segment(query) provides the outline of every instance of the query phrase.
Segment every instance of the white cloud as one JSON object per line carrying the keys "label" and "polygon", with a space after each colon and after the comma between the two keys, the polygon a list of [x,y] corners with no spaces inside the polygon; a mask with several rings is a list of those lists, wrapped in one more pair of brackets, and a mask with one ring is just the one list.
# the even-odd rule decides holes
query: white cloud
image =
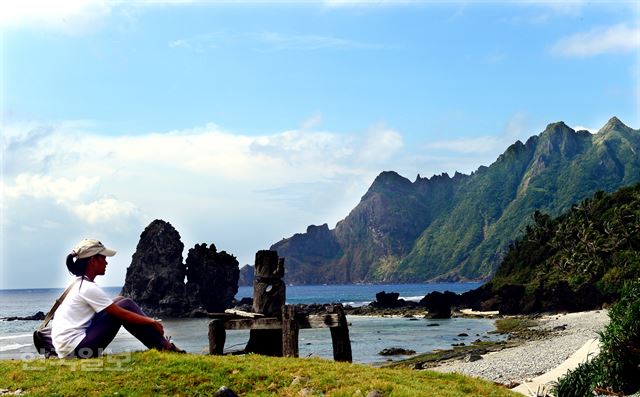
{"label": "white cloud", "polygon": [[622,23],[608,27],[601,27],[595,28],[587,32],[578,33],[561,39],[552,46],[551,50],[553,54],[561,56],[572,57],[581,57],[594,56],[609,53],[626,53],[635,51],[640,48],[640,28],[636,27],[629,27],[626,23]]}
{"label": "white cloud", "polygon": [[98,177],[79,176],[73,179],[63,178],[56,178],[46,175],[29,174],[25,173],[15,176],[15,181],[13,185],[8,185],[3,181],[3,192],[7,197],[14,198],[28,197],[39,198],[52,198],[59,204],[69,203],[75,201],[98,182]]}
{"label": "white cloud", "polygon": [[8,28],[25,27],[50,28],[69,32],[82,31],[95,28],[99,24],[101,19],[109,15],[112,9],[122,3],[121,1],[97,0],[23,0],[19,1],[7,1],[2,3],[0,15],[0,27]]}
{"label": "white cloud", "polygon": [[[46,242],[38,248],[38,256],[61,255],[80,238],[96,236],[123,250],[133,250],[142,229],[153,219],[161,218],[171,222],[180,232],[186,248],[196,243],[209,242],[238,256],[242,263],[249,263],[255,252],[284,237],[303,230],[308,224],[327,222],[332,226],[346,215],[379,172],[392,167],[390,162],[402,146],[402,138],[398,132],[382,125],[372,127],[366,134],[347,134],[324,131],[290,130],[268,135],[252,136],[229,132],[213,124],[185,130],[124,136],[111,136],[92,133],[91,123],[17,123],[6,126],[13,133],[3,137],[4,159],[7,164],[2,184],[3,238],[3,261],[17,261],[23,239]],[[133,252],[128,251],[115,261],[124,265],[111,268],[112,286],[122,282],[127,260]],[[23,282],[25,287],[32,286],[12,272],[5,283]],[[39,285],[46,286],[47,279],[43,278]]]}
{"label": "white cloud", "polygon": [[369,130],[365,141],[359,152],[358,159],[362,162],[369,164],[381,164],[393,157],[403,146],[403,137],[396,131],[387,127],[383,124],[378,124]]}
{"label": "white cloud", "polygon": [[91,224],[95,224],[110,221],[114,219],[136,215],[138,211],[137,207],[132,203],[111,198],[105,198],[86,204],[79,205],[73,208],[75,214],[82,219]]}
{"label": "white cloud", "polygon": [[592,134],[594,134],[598,132],[600,130],[597,128],[586,127],[581,125],[578,125],[572,128],[576,131],[584,130],[588,131]]}

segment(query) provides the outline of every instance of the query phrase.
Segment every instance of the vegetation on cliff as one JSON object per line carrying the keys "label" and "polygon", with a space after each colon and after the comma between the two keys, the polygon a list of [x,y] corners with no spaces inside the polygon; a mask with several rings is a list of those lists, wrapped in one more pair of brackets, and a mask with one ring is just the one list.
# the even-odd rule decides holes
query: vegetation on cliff
{"label": "vegetation on cliff", "polygon": [[[505,305],[517,307],[522,311],[559,310],[580,310],[594,308],[607,301],[612,301],[618,298],[625,282],[636,278],[640,273],[640,183],[611,194],[600,192],[576,205],[556,219],[536,211],[533,216],[533,225],[527,226],[525,234],[511,245],[510,249],[492,281],[482,288],[486,291],[491,291],[499,297],[503,296]],[[508,298],[505,291],[513,291]]]}

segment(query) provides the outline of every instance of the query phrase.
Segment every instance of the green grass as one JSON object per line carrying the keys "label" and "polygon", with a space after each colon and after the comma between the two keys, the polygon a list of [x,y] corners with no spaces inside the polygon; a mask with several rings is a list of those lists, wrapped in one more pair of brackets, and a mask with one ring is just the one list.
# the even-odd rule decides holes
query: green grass
{"label": "green grass", "polygon": [[445,360],[460,359],[464,358],[467,354],[485,354],[492,351],[499,351],[504,347],[509,345],[508,342],[481,341],[471,343],[473,344],[462,346],[454,346],[452,349],[438,350],[432,352],[419,354],[408,358],[396,361],[385,363],[382,367],[389,368],[413,368],[417,365],[423,368],[430,368]]}
{"label": "green grass", "polygon": [[525,330],[534,326],[537,325],[536,321],[528,318],[520,317],[508,317],[495,320],[496,332],[499,333],[511,333]]}
{"label": "green grass", "polygon": [[315,396],[365,396],[374,388],[389,396],[516,396],[513,392],[488,382],[455,374],[440,374],[428,371],[414,371],[406,369],[377,368],[365,365],[342,363],[319,359],[299,359],[266,357],[257,355],[222,356],[183,355],[152,350],[85,360],[70,359],[62,360],[0,361],[0,387],[12,390],[21,389],[30,396],[64,396],[77,395],[100,396],[148,396],[152,395],[195,396],[213,395],[217,389],[224,385],[235,391],[239,396],[298,396],[304,388]]}

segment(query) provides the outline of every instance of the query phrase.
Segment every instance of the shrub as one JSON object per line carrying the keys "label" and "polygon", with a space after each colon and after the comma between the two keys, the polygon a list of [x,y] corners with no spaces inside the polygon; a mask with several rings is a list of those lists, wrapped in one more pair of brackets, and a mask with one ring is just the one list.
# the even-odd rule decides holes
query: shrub
{"label": "shrub", "polygon": [[620,300],[611,307],[609,314],[610,322],[600,336],[601,352],[596,358],[589,362],[581,364],[574,370],[569,372],[556,383],[554,391],[558,397],[578,397],[591,396],[595,388],[617,393],[632,394],[640,389],[640,337],[640,279],[625,284]]}

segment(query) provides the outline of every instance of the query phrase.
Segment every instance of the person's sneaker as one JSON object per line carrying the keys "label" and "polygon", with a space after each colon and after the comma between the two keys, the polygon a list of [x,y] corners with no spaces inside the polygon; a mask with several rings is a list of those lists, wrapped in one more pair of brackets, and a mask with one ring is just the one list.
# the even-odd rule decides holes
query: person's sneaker
{"label": "person's sneaker", "polygon": [[170,347],[166,350],[170,351],[183,354],[186,354],[186,351],[177,347],[174,343],[170,343]]}
{"label": "person's sneaker", "polygon": [[186,351],[177,347],[172,341],[171,343],[171,337],[169,336],[165,338],[165,344],[162,350],[174,352],[179,353],[186,353]]}

